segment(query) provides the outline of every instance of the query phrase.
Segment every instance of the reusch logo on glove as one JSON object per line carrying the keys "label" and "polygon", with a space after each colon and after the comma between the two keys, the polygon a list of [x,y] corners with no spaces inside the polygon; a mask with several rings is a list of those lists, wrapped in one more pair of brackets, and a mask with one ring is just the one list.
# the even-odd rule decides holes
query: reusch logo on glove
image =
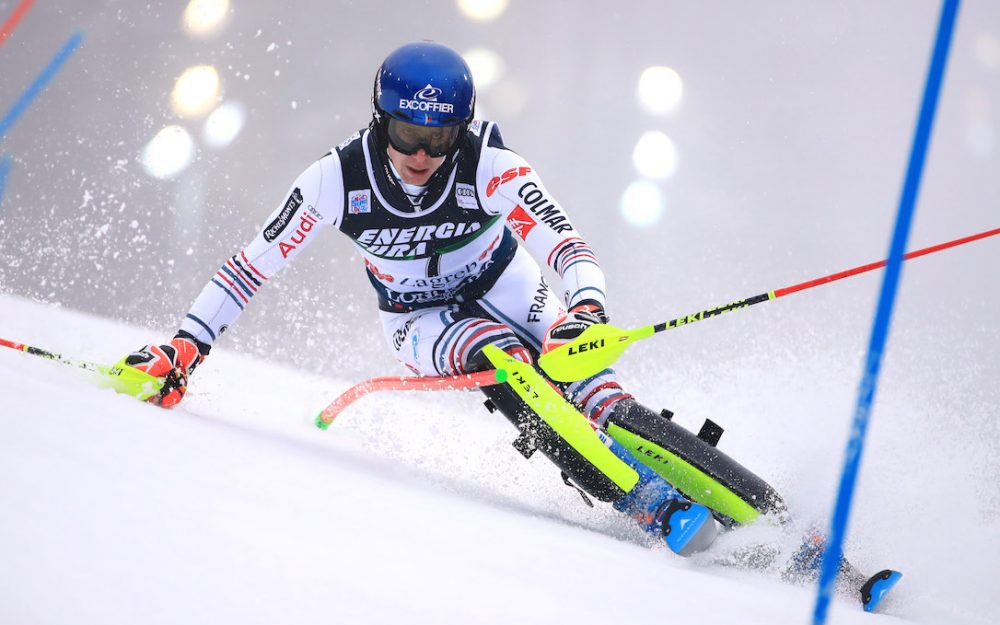
{"label": "reusch logo on glove", "polygon": [[582,322],[565,322],[552,332],[552,338],[566,340],[572,340],[578,336],[592,324]]}
{"label": "reusch logo on glove", "polygon": [[264,230],[264,239],[268,242],[273,242],[280,235],[290,222],[296,212],[303,202],[303,197],[299,188],[295,188],[290,195],[283,208],[278,215]]}

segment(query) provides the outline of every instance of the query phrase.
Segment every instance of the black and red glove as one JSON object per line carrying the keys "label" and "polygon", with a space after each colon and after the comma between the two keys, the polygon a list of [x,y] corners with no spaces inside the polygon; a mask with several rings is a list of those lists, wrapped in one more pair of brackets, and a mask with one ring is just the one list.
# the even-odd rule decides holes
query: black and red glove
{"label": "black and red glove", "polygon": [[593,301],[586,303],[580,303],[573,307],[564,315],[559,317],[547,331],[543,341],[543,353],[553,350],[574,340],[593,324],[608,323],[608,318],[602,306]]}
{"label": "black and red glove", "polygon": [[180,402],[185,393],[189,376],[205,358],[210,347],[193,339],[178,335],[167,344],[159,345],[147,345],[139,350],[128,355],[125,359],[125,364],[142,371],[161,380],[162,383],[159,394],[154,395],[145,401],[168,408]]}

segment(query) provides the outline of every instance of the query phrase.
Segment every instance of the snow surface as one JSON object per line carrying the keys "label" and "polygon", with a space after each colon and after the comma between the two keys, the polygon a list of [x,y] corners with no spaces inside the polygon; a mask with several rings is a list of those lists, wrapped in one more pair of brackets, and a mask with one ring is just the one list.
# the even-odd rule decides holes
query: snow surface
{"label": "snow surface", "polygon": [[[223,346],[198,370],[185,403],[168,412],[92,386],[83,372],[6,349],[0,352],[0,624],[47,624],[270,623],[739,623],[743,625],[809,622],[815,589],[787,585],[772,577],[676,557],[603,505],[588,509],[542,456],[526,461],[510,447],[513,431],[502,418],[485,412],[476,393],[396,394],[364,399],[324,433],[311,426],[315,413],[356,380],[326,378],[225,351]],[[890,473],[892,484],[863,480],[858,496],[866,501],[853,524],[849,555],[864,547],[867,557],[854,558],[864,569],[892,565],[906,572],[886,615],[869,615],[842,598],[832,608],[830,623],[993,623],[999,606],[994,588],[1000,555],[997,517],[962,503],[968,492],[953,487],[977,466],[976,449],[940,445],[932,458],[943,477],[927,485],[924,475]],[[79,358],[108,363],[158,336],[154,332],[0,294],[0,335]],[[774,469],[791,502],[828,506],[832,479],[825,472],[814,485],[808,450],[766,462],[737,455],[752,466]],[[837,458],[843,445],[843,429],[832,428],[823,442]],[[894,465],[870,448],[863,473]],[[772,392],[786,391],[787,401],[805,401],[794,389],[777,381]],[[952,498],[958,503],[951,519],[936,504]],[[730,430],[721,445],[746,453]],[[910,441],[925,441],[919,427],[910,425]],[[749,386],[761,383],[759,373],[745,371]]]}

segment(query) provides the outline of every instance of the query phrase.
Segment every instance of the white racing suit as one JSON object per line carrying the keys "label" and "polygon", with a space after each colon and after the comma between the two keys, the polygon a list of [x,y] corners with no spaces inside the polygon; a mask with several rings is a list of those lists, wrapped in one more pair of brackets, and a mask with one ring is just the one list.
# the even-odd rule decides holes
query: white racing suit
{"label": "white racing suit", "polygon": [[[529,364],[540,351],[546,331],[568,307],[584,302],[605,305],[605,277],[592,252],[547,190],[533,167],[505,146],[494,122],[473,121],[458,148],[431,177],[421,201],[415,207],[370,129],[360,131],[310,166],[295,180],[284,202],[269,216],[253,240],[224,264],[205,287],[182,322],[181,331],[209,346],[235,321],[258,290],[324,230],[333,226],[349,237],[357,247],[376,295],[387,342],[398,360],[420,376],[452,375],[486,368],[481,351],[488,343]],[[626,493],[600,461],[573,448],[563,435],[532,412],[505,384],[482,390],[521,432],[515,446],[527,456],[540,449],[588,493],[604,501],[620,501]],[[596,426],[603,423],[615,405],[628,397],[608,369],[594,377],[564,386],[562,391]],[[563,298],[547,286],[533,257],[555,271],[561,278]]]}
{"label": "white racing suit", "polygon": [[[356,244],[377,295],[386,339],[396,358],[419,375],[432,376],[467,373],[470,360],[489,342],[527,362],[540,352],[545,332],[565,310],[587,299],[605,306],[605,277],[590,248],[573,227],[562,207],[549,195],[536,171],[522,157],[504,147],[496,123],[473,121],[459,153],[443,164],[430,183],[420,208],[415,210],[402,190],[385,154],[377,149],[371,130],[360,131],[309,167],[295,180],[284,202],[270,215],[252,241],[228,260],[203,289],[180,328],[208,346],[236,320],[260,287],[328,227],[337,227]],[[567,387],[566,393],[591,419],[600,422],[611,405],[625,396],[610,370]],[[532,255],[560,275],[563,287],[562,300],[547,286]]]}

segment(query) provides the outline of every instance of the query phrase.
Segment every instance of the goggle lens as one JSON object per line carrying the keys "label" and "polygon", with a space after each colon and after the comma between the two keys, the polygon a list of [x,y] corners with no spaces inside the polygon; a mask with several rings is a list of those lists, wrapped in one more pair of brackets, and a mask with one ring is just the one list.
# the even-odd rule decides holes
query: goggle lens
{"label": "goggle lens", "polygon": [[420,126],[401,121],[390,117],[387,127],[388,140],[394,149],[406,155],[412,155],[422,148],[432,157],[440,157],[446,155],[454,145],[460,134],[462,125],[442,127],[432,127]]}

